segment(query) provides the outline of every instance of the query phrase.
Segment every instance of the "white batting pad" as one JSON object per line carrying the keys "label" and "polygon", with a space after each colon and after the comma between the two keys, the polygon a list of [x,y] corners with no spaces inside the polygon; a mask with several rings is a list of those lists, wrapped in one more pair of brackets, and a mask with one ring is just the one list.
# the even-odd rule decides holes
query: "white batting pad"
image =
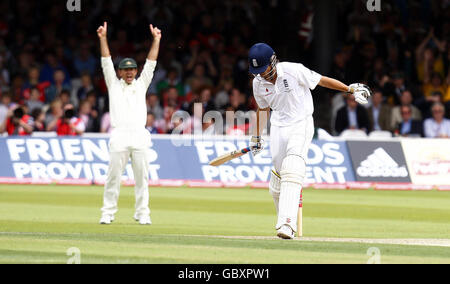
{"label": "white batting pad", "polygon": [[289,155],[284,159],[281,174],[281,188],[279,204],[279,215],[276,230],[280,229],[284,225],[288,225],[292,228],[294,232],[297,232],[297,220],[300,198],[303,184],[306,173],[306,165],[305,161],[302,157],[294,155]]}
{"label": "white batting pad", "polygon": [[271,173],[271,177],[269,187],[270,194],[272,195],[274,202],[277,214],[278,216],[279,210],[279,203],[281,188],[281,179],[278,174],[277,175],[274,169]]}

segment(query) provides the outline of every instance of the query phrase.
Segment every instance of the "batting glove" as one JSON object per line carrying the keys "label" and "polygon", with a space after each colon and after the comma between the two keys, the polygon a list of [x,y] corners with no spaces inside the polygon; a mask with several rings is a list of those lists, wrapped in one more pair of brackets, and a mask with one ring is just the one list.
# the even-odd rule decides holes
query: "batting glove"
{"label": "batting glove", "polygon": [[262,136],[254,136],[251,138],[250,145],[251,149],[252,147],[252,152],[254,156],[258,155],[264,148],[264,144],[266,142],[260,137]]}
{"label": "batting glove", "polygon": [[354,95],[356,102],[357,102],[362,105],[368,104],[368,99],[372,96],[372,92],[369,87],[363,84],[357,83],[355,84],[350,85],[349,89],[349,93],[351,93]]}

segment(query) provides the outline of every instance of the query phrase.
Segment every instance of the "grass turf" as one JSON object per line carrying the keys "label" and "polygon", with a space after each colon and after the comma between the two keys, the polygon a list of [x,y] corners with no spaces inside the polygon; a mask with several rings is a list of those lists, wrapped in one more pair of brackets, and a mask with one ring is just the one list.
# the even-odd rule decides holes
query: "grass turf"
{"label": "grass turf", "polygon": [[[250,189],[223,189],[151,188],[152,226],[140,226],[132,219],[134,199],[133,188],[123,188],[119,205],[120,209],[112,226],[98,226],[103,191],[100,187],[18,186],[0,185],[0,263],[66,263],[69,258],[66,253],[69,248],[75,247],[81,250],[81,263],[299,263],[366,263],[369,258],[367,251],[371,246],[381,249],[381,263],[450,263],[450,248],[397,245],[383,245],[302,241],[288,241],[264,239],[237,239],[211,238],[211,236],[274,236],[275,215],[273,203],[267,191]],[[361,238],[392,238],[449,239],[450,233],[450,192],[410,192],[305,190],[304,229],[306,237]]]}

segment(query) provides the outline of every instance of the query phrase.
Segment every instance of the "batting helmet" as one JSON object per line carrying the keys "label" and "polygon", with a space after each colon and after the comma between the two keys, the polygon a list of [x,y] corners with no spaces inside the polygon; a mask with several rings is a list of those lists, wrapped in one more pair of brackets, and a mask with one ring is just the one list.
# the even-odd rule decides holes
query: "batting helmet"
{"label": "batting helmet", "polygon": [[274,50],[268,45],[264,43],[257,43],[250,49],[249,54],[249,69],[251,74],[257,75],[263,73],[271,64],[273,65],[276,61],[276,56]]}

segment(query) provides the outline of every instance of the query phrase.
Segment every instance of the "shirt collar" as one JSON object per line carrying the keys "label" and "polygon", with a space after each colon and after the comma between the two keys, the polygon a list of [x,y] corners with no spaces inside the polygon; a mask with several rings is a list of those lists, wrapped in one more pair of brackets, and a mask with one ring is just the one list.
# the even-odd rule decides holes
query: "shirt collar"
{"label": "shirt collar", "polygon": [[280,78],[284,77],[284,75],[285,73],[283,68],[281,64],[278,63],[276,66],[277,70],[277,76]]}
{"label": "shirt collar", "polygon": [[133,85],[136,81],[136,79],[133,79],[132,83],[129,85],[126,83],[124,79],[120,79],[121,84],[124,86],[129,86]]}
{"label": "shirt collar", "polygon": [[347,109],[349,113],[356,113],[357,109],[358,108],[352,109],[348,106],[347,105]]}

